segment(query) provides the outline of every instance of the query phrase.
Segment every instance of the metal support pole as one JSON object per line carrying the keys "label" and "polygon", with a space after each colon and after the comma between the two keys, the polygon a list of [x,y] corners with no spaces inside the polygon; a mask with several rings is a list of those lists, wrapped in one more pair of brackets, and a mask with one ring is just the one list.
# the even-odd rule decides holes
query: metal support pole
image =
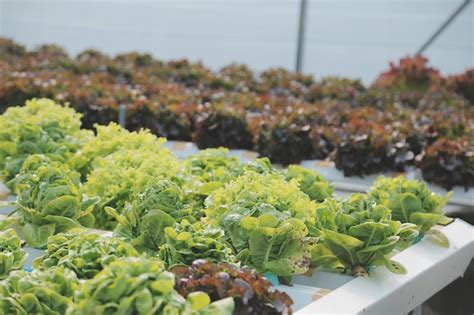
{"label": "metal support pole", "polygon": [[430,37],[418,50],[416,54],[417,55],[421,55],[436,39],[454,20],[472,1],[473,0],[464,0],[464,1],[448,18]]}
{"label": "metal support pole", "polygon": [[123,103],[122,105],[119,105],[118,120],[119,124],[124,128],[126,127],[126,107]]}
{"label": "metal support pole", "polygon": [[298,33],[297,43],[296,58],[295,71],[297,72],[301,72],[302,70],[303,59],[305,35],[306,18],[306,14],[307,0],[300,0],[300,10],[299,14]]}

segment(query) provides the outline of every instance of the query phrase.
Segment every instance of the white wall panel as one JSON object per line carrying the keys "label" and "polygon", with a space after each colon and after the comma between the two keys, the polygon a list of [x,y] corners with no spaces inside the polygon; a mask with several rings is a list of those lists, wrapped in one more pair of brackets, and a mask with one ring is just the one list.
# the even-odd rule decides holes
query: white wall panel
{"label": "white wall panel", "polygon": [[[415,53],[418,49],[458,6],[462,1],[412,0],[387,0],[339,1],[311,1],[308,16],[307,44],[305,52],[305,70],[313,73],[325,75],[332,74],[337,75],[360,76],[366,81],[372,80],[380,70],[387,68],[388,60],[397,60],[402,56]],[[425,52],[432,64],[447,74],[461,71],[474,65],[473,4],[465,10]]]}
{"label": "white wall panel", "polygon": [[[247,63],[258,71],[274,65],[293,68],[295,55],[298,11],[299,0],[169,0],[165,1],[75,0],[0,0],[0,34],[14,39],[30,47],[47,42],[61,44],[73,55],[87,48],[94,47],[111,54],[133,50],[149,52],[162,59],[189,58],[193,60],[202,60],[206,65],[217,68],[234,61]],[[461,0],[309,0],[304,70],[319,75],[342,75],[362,78],[368,83],[382,70],[386,68],[389,61],[414,52],[459,4]],[[471,5],[426,52],[434,64],[445,73],[458,72],[474,65],[474,5]]]}

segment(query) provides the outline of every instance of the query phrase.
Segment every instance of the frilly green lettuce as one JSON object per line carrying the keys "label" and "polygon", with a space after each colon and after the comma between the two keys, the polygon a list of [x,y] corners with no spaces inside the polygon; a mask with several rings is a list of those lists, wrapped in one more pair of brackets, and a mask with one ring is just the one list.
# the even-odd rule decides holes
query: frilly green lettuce
{"label": "frilly green lettuce", "polygon": [[67,162],[74,152],[80,149],[83,144],[92,137],[92,132],[80,129],[81,123],[81,115],[67,106],[62,106],[49,99],[41,98],[43,99],[33,99],[26,102],[25,106],[19,107],[9,107],[5,113],[0,116],[0,167],[3,179],[10,188],[13,186],[8,182],[16,176],[19,172],[25,159],[32,154],[44,154],[56,161]]}
{"label": "frilly green lettuce", "polygon": [[310,222],[314,220],[314,213],[315,203],[309,199],[309,197],[300,190],[296,181],[287,182],[284,177],[278,174],[260,174],[252,171],[248,171],[224,187],[213,192],[206,200],[206,208],[205,212],[208,220],[219,222],[226,213],[230,210],[230,206],[239,206],[248,209],[255,209],[262,204],[267,204],[272,206],[277,212],[288,213],[289,216]]}
{"label": "frilly green lettuce", "polygon": [[92,171],[94,161],[99,158],[104,157],[122,149],[136,149],[154,146],[159,146],[166,141],[165,139],[155,137],[157,136],[151,134],[149,130],[141,130],[138,132],[130,132],[113,122],[106,126],[96,125],[95,126],[97,134],[83,145],[83,147],[73,156],[69,162],[72,168],[78,171],[85,181],[87,175]]}
{"label": "frilly green lettuce", "polygon": [[242,171],[242,167],[238,159],[228,154],[228,149],[222,148],[210,149],[202,150],[198,153],[190,156],[184,161],[184,166],[186,170],[190,175],[190,180],[186,181],[184,189],[186,190],[188,199],[194,204],[196,210],[203,209],[205,198],[211,194],[215,190],[222,187],[226,184],[240,175]]}
{"label": "frilly green lettuce", "polygon": [[214,182],[225,183],[233,179],[241,173],[241,165],[238,159],[228,154],[228,149],[222,148],[216,149],[208,149],[199,151],[199,153],[189,156],[185,161],[185,167],[189,169],[191,174],[197,176],[200,181],[204,183]]}
{"label": "frilly green lettuce", "polygon": [[243,171],[243,172],[252,171],[253,171],[260,174],[274,174],[279,173],[279,171],[273,167],[273,166],[269,158],[265,157],[261,157],[263,158],[257,158],[247,162],[242,165]]}
{"label": "frilly green lettuce", "polygon": [[187,173],[191,176],[190,180],[186,181],[183,188],[186,192],[186,197],[188,201],[193,203],[195,214],[203,214],[199,211],[204,208],[204,200],[214,191],[223,187],[228,183],[247,172],[254,172],[262,174],[275,174],[279,173],[272,165],[268,158],[263,158],[257,159],[241,164],[236,157],[229,155],[228,149],[223,148],[201,150],[199,153],[190,156],[184,162]]}
{"label": "frilly green lettuce", "polygon": [[93,170],[88,176],[87,181],[84,185],[83,189],[86,194],[92,196],[98,196],[102,199],[100,203],[94,210],[94,214],[96,218],[96,228],[111,230],[115,227],[117,223],[112,216],[105,211],[105,207],[109,206],[115,209],[119,214],[123,212],[126,204],[132,201],[138,194],[143,192],[150,182],[160,179],[168,179],[181,184],[184,180],[182,164],[170,151],[156,144],[146,148],[136,149],[123,149],[95,161]]}

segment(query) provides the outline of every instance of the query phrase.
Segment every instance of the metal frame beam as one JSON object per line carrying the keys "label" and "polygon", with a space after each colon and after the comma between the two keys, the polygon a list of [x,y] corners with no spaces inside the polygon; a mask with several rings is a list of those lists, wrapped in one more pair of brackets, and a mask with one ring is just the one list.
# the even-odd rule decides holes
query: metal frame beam
{"label": "metal frame beam", "polygon": [[421,55],[444,31],[455,19],[472,1],[473,0],[464,0],[458,7],[446,20],[443,24],[441,24],[438,28],[428,39],[418,50],[415,55]]}

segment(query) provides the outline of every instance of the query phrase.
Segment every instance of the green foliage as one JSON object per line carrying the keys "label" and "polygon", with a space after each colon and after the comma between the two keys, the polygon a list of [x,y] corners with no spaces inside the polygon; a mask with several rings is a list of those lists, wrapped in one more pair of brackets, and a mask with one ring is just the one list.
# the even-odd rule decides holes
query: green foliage
{"label": "green foliage", "polygon": [[80,185],[79,174],[70,170],[68,166],[59,162],[52,161],[44,155],[31,155],[26,159],[20,172],[14,180],[15,193],[18,197],[14,203],[16,210],[10,215],[21,227],[25,240],[33,247],[40,248],[46,245],[48,237],[54,234],[64,232],[72,228],[84,226],[89,227],[93,225],[95,219],[91,213],[94,205],[98,202],[97,198],[88,199],[83,197],[80,191]]}
{"label": "green foliage", "polygon": [[[280,276],[289,276],[306,272],[310,266],[335,269],[351,270],[354,275],[365,274],[374,266],[383,265],[396,274],[407,272],[402,265],[390,259],[394,249],[409,247],[419,233],[429,235],[443,246],[450,246],[442,232],[432,229],[433,225],[445,219],[442,208],[450,198],[433,194],[423,183],[402,178],[377,180],[369,195],[356,194],[343,201],[332,199],[334,188],[319,173],[293,164],[286,171],[279,171],[273,168],[268,157],[242,164],[225,149],[207,149],[181,161],[161,145],[163,141],[147,131],[129,132],[116,125],[96,126],[98,133],[94,138],[80,130],[79,115],[48,100],[32,100],[23,109],[13,108],[0,121],[9,131],[0,131],[0,165],[10,178],[8,184],[17,196],[16,208],[7,223],[18,223],[27,242],[34,247],[44,247],[49,239],[46,254],[34,261],[35,267],[46,270],[62,266],[74,271],[85,283],[78,300],[69,313],[97,312],[150,313],[161,312],[214,314],[232,309],[234,304],[227,301],[210,305],[211,297],[201,292],[186,294],[187,300],[180,297],[174,289],[174,277],[164,271],[165,266],[190,265],[197,259],[205,259],[211,262],[238,262],[262,272],[268,271]],[[0,277],[5,277],[11,270],[20,268],[25,258],[19,247],[19,239],[12,237],[10,230],[0,242]],[[116,238],[107,238],[71,228],[92,227],[113,230]],[[131,259],[140,252],[157,255],[164,261],[148,260],[142,257]],[[43,305],[34,302],[24,307],[28,312],[41,310]],[[70,303],[69,294],[61,301],[65,309]],[[41,148],[25,149],[37,145]],[[87,179],[83,187],[80,180]]]}
{"label": "green foliage", "polygon": [[170,180],[155,180],[145,187],[144,191],[136,195],[133,201],[127,204],[124,208],[121,214],[109,207],[105,209],[111,216],[115,217],[118,223],[115,229],[115,235],[132,243],[134,247],[141,251],[149,251],[154,252],[159,250],[160,245],[164,243],[165,239],[165,227],[174,227],[176,220],[187,218],[191,221],[196,221],[192,216],[192,206],[185,203],[184,194],[180,187]]}
{"label": "green foliage", "polygon": [[406,271],[402,265],[389,258],[395,247],[404,248],[412,244],[418,233],[414,224],[406,223],[402,224],[398,221],[392,221],[391,212],[387,207],[378,204],[366,194],[353,194],[348,199],[341,201],[330,199],[316,206],[316,228],[320,234],[320,242],[314,245],[312,263],[316,266],[333,269],[338,268],[351,270],[354,275],[367,274],[371,266],[384,265],[391,271],[395,273],[405,273]]}
{"label": "green foliage", "polygon": [[5,113],[0,116],[0,169],[2,173],[3,180],[10,186],[8,181],[14,178],[19,172],[24,161],[30,154],[44,154],[53,160],[58,161],[65,162],[82,146],[83,142],[90,138],[92,134],[88,131],[80,129],[81,121],[80,123],[81,114],[77,113],[72,109],[66,106],[62,106],[49,99],[33,99],[26,102],[25,106],[21,107],[9,107]]}
{"label": "green foliage", "polygon": [[243,208],[251,209],[258,208],[260,205],[265,204],[274,207],[277,212],[281,212],[289,217],[293,217],[311,222],[315,205],[309,198],[309,197],[300,190],[296,181],[287,182],[284,177],[278,174],[260,174],[250,170],[224,187],[213,192],[206,201],[206,216],[212,220],[222,221],[222,217],[229,211],[231,206],[239,206]]}
{"label": "green foliage", "polygon": [[196,292],[186,299],[181,296],[174,288],[175,284],[175,275],[165,270],[164,265],[161,261],[152,259],[131,257],[118,259],[110,264],[93,278],[84,282],[76,301],[67,314],[217,314],[232,314],[233,304],[231,299],[223,301],[218,304],[210,304],[210,297],[205,292]]}
{"label": "green foliage", "polygon": [[190,156],[185,160],[184,164],[187,171],[194,176],[192,180],[186,182],[186,190],[190,192],[190,197],[197,208],[203,208],[204,199],[208,196],[215,190],[222,187],[227,183],[234,179],[242,173],[242,166],[237,158],[229,155],[227,149],[221,148],[217,149],[210,149],[202,150],[198,153]]}
{"label": "green foliage", "polygon": [[56,266],[63,266],[75,272],[79,279],[88,279],[93,277],[103,269],[107,265],[120,257],[127,257],[138,256],[138,252],[129,244],[113,237],[107,237],[97,234],[79,230],[75,230],[67,233],[63,233],[52,236],[48,239],[48,243],[47,248],[44,254],[33,261],[33,268],[46,270]]}
{"label": "green foliage", "polygon": [[0,231],[0,279],[5,279],[11,271],[21,269],[27,258],[28,254],[21,249],[21,240],[13,229],[9,229],[5,231]]}
{"label": "green foliage", "polygon": [[253,171],[260,174],[275,174],[279,173],[279,171],[273,167],[273,166],[269,158],[265,157],[263,158],[257,158],[245,163],[242,165],[243,169],[243,172],[252,171]]}
{"label": "green foliage", "polygon": [[427,188],[425,183],[415,180],[409,180],[401,176],[396,178],[391,178],[379,177],[375,182],[370,191],[370,195],[379,203],[388,207],[392,212],[392,216],[394,220],[398,220],[404,223],[413,223],[417,225],[418,229],[421,234],[425,233],[431,229],[436,223],[442,221],[446,218],[442,209],[448,202],[450,195],[444,196],[437,195]]}
{"label": "green foliage", "polygon": [[92,171],[94,162],[97,159],[111,154],[119,150],[126,149],[138,149],[144,147],[158,146],[165,142],[163,138],[158,138],[150,133],[149,130],[142,130],[138,132],[130,132],[119,125],[113,122],[106,126],[96,125],[95,126],[97,133],[90,141],[86,142],[79,152],[71,158],[70,165],[80,173],[83,179],[86,179],[86,175]]}
{"label": "green foliage", "polygon": [[237,254],[236,258],[260,271],[271,271],[279,275],[287,275],[303,273],[309,268],[309,252],[308,248],[310,241],[305,223],[311,224],[314,220],[313,216],[315,205],[304,193],[300,191],[296,181],[287,182],[280,174],[259,174],[248,170],[244,175],[231,182],[224,188],[219,189],[213,192],[206,201],[206,219],[212,224],[217,225],[224,229],[226,238],[234,248]]}
{"label": "green foliage", "polygon": [[185,167],[189,169],[192,175],[197,176],[199,181],[203,183],[215,182],[224,183],[228,182],[240,174],[241,168],[239,160],[235,157],[228,155],[228,149],[222,148],[216,149],[208,149],[199,151],[199,153],[192,155],[185,160]]}
{"label": "green foliage", "polygon": [[138,149],[123,149],[115,152],[105,157],[96,160],[93,171],[89,174],[87,182],[84,185],[84,192],[89,195],[94,196],[99,196],[101,200],[100,204],[95,208],[94,213],[96,220],[96,228],[111,230],[115,227],[117,223],[112,216],[105,212],[104,208],[108,206],[117,210],[119,214],[123,212],[126,204],[132,201],[138,194],[143,192],[149,183],[155,180],[162,179],[169,179],[178,183],[183,183],[183,170],[181,162],[168,150],[160,147],[157,143],[144,148]]}
{"label": "green foliage", "polygon": [[299,188],[313,200],[321,202],[328,198],[332,197],[334,191],[334,187],[323,177],[317,172],[313,170],[308,169],[298,165],[289,165],[286,175],[287,180],[296,179],[299,184]]}
{"label": "green foliage", "polygon": [[[266,209],[269,213],[264,212],[258,218],[249,216],[245,217],[241,220],[241,228],[232,231],[234,237],[238,242],[246,241],[248,244],[248,249],[242,249],[237,256],[244,264],[254,267],[260,272],[269,271],[281,276],[286,276],[303,273],[308,270],[310,263],[310,252],[309,248],[313,240],[308,237],[308,231],[302,220],[294,218],[286,218],[275,213],[275,209],[269,207]],[[230,222],[224,222],[231,229],[234,224]]]}
{"label": "green foliage", "polygon": [[189,265],[196,259],[205,259],[214,262],[229,262],[233,261],[233,251],[229,244],[224,241],[224,231],[218,227],[213,227],[201,222],[191,223],[186,219],[172,227],[166,227],[164,231],[166,241],[160,248],[159,256],[169,267],[180,264]]}
{"label": "green foliage", "polygon": [[20,315],[35,314],[56,315],[65,314],[67,309],[72,303],[72,299],[75,292],[78,288],[79,284],[74,272],[63,267],[49,269],[44,271],[34,271],[30,273],[23,271],[14,271],[4,280],[0,282],[0,314],[16,314]]}

